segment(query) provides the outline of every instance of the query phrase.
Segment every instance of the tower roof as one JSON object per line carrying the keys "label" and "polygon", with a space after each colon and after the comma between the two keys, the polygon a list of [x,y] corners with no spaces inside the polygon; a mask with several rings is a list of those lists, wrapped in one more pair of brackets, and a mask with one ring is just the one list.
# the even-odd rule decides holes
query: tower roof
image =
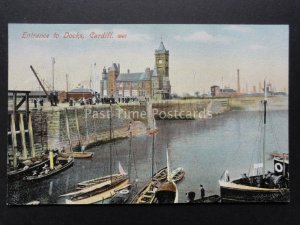
{"label": "tower roof", "polygon": [[168,52],[165,47],[162,41],[161,41],[158,49],[155,50],[155,53],[164,53]]}

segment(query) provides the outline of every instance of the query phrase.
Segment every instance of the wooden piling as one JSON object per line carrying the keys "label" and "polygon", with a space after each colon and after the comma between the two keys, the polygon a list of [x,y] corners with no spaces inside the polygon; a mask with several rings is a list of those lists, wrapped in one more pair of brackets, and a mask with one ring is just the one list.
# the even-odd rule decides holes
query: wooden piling
{"label": "wooden piling", "polygon": [[22,157],[23,159],[27,159],[27,155],[26,140],[25,136],[24,123],[23,113],[20,113],[20,118],[19,123],[21,135],[22,149]]}
{"label": "wooden piling", "polygon": [[31,113],[28,113],[28,127],[29,137],[30,143],[31,153],[31,157],[35,157],[35,152],[34,139],[33,135],[32,122]]}
{"label": "wooden piling", "polygon": [[16,118],[16,114],[17,108],[16,109],[17,102],[16,104],[17,100],[17,94],[15,91],[13,94],[13,112],[14,118]]}
{"label": "wooden piling", "polygon": [[13,113],[11,116],[11,134],[12,142],[13,158],[13,166],[15,170],[17,166],[17,155],[18,151],[17,146],[16,131],[15,124],[15,116]]}
{"label": "wooden piling", "polygon": [[75,109],[75,119],[77,132],[79,144],[81,147],[81,137],[79,128],[78,117],[78,111],[79,110]]}
{"label": "wooden piling", "polygon": [[65,121],[67,134],[69,143],[70,150],[72,151],[72,148],[71,139],[69,125],[68,114],[67,107],[65,110]]}

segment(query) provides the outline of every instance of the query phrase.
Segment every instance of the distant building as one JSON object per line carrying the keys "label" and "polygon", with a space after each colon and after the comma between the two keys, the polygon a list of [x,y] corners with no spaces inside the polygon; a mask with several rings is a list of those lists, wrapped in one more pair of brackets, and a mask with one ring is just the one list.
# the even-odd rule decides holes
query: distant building
{"label": "distant building", "polygon": [[129,69],[127,73],[120,74],[116,82],[117,96],[130,97],[142,97],[140,96],[148,97],[152,97],[154,94],[154,90],[157,90],[159,81],[158,82],[158,77],[156,69],[152,70],[149,69],[151,68],[146,68],[144,72],[140,73],[130,73]]}
{"label": "distant building", "polygon": [[107,72],[105,67],[103,68],[101,86],[101,96],[114,97],[147,97],[159,99],[166,99],[170,98],[171,91],[171,87],[169,79],[169,51],[165,49],[163,42],[161,42],[159,48],[155,52],[155,67],[152,71],[150,68],[146,68],[144,72],[131,73],[128,69],[127,73],[120,73],[120,64],[113,63],[111,67],[109,67]]}
{"label": "distant building", "polygon": [[211,86],[211,95],[212,97],[219,96],[220,91],[220,87],[216,85],[212,85],[214,86]]}
{"label": "distant building", "polygon": [[93,96],[93,90],[88,88],[82,87],[84,86],[81,86],[77,87],[68,92],[68,97],[69,99],[72,98],[75,100],[78,100],[84,98],[86,99],[94,97]]}
{"label": "distant building", "polygon": [[211,86],[211,96],[214,97],[232,97],[240,95],[236,92],[237,91],[228,87],[224,87],[222,90],[219,86],[215,85],[213,86]]}

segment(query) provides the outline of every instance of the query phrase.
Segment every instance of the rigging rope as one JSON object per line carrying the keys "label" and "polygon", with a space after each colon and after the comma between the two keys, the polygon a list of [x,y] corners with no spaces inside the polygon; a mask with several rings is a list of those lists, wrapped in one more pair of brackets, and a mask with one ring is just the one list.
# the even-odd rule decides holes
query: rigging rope
{"label": "rigging rope", "polygon": [[272,135],[275,140],[275,142],[277,146],[278,149],[281,149],[279,144],[278,139],[275,132],[276,127],[276,125],[274,129],[273,122],[273,112],[271,112],[270,115],[269,119],[270,117],[270,124],[271,124],[270,126]]}
{"label": "rigging rope", "polygon": [[[263,115],[261,111],[262,110],[262,106],[263,105],[259,104],[259,109],[257,114],[254,115],[258,115],[259,119],[258,129],[257,130],[256,143],[258,143],[257,149],[260,149],[261,145],[261,140],[262,126],[263,118],[262,114]],[[255,151],[255,148],[252,152],[251,156],[251,160],[250,163],[251,161],[248,171],[248,176],[249,176],[251,171],[252,165],[254,161],[254,156],[256,152],[257,154],[256,158],[257,157],[260,162],[261,160],[261,158],[259,152],[261,151]]]}

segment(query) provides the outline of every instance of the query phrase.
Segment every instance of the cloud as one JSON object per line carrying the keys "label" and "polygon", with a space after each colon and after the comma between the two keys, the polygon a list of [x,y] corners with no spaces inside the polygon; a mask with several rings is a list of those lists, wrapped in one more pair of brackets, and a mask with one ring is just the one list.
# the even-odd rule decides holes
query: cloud
{"label": "cloud", "polygon": [[227,42],[231,40],[230,38],[224,36],[218,35],[214,35],[210,34],[205,31],[200,31],[187,35],[177,35],[173,38],[178,41],[187,41],[204,42]]}
{"label": "cloud", "polygon": [[266,49],[266,46],[258,44],[252,44],[254,45],[250,45],[249,48],[251,50],[261,50]]}
{"label": "cloud", "polygon": [[242,25],[229,25],[224,28],[226,30],[230,30],[240,32],[247,33],[253,31],[250,27]]}

